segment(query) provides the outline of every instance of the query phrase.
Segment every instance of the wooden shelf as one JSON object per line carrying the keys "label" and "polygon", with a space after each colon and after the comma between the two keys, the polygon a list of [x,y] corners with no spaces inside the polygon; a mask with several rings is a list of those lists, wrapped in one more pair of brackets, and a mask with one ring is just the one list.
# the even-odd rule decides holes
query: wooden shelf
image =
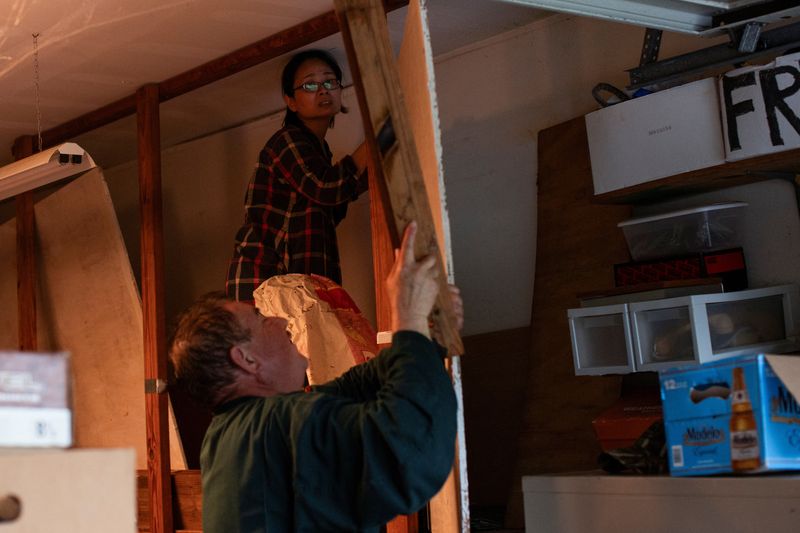
{"label": "wooden shelf", "polygon": [[794,178],[800,171],[800,149],[792,149],[783,152],[775,153],[709,167],[656,180],[594,196],[593,202],[603,204],[635,204],[662,201],[671,197],[719,189],[777,178]]}

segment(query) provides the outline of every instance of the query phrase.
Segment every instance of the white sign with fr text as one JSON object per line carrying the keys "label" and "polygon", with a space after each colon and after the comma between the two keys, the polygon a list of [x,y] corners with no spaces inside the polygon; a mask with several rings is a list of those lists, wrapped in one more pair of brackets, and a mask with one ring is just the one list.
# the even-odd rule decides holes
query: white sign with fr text
{"label": "white sign with fr text", "polygon": [[722,76],[719,83],[726,156],[726,160],[733,161],[769,153],[800,147],[800,53],[780,57],[770,64],[756,67],[747,67],[731,71]]}

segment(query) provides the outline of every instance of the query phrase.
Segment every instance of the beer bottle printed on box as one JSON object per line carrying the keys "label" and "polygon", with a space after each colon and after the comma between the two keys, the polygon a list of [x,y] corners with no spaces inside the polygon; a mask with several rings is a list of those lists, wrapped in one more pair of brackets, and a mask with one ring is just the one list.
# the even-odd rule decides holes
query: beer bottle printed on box
{"label": "beer bottle printed on box", "polygon": [[731,466],[734,471],[744,471],[756,469],[761,465],[760,456],[760,450],[756,423],[745,382],[743,369],[736,366],[733,370],[733,391],[731,399],[730,441],[731,449]]}

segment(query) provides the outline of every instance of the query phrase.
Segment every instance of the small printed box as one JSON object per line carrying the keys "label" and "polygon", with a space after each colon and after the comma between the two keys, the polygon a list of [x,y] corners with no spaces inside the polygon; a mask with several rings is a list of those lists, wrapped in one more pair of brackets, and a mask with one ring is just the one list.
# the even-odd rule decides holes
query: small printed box
{"label": "small printed box", "polygon": [[626,287],[649,283],[680,280],[688,280],[706,278],[719,278],[726,292],[748,289],[747,273],[744,255],[742,248],[714,251],[682,257],[648,261],[623,263],[614,265],[614,275],[616,287]]}
{"label": "small printed box", "polygon": [[72,445],[73,439],[70,393],[69,355],[65,353],[0,352],[0,447],[54,447],[65,448]]}
{"label": "small printed box", "polygon": [[660,372],[660,380],[669,464],[672,476],[682,476],[727,473],[753,473],[767,471],[800,469],[800,405],[796,400],[800,383],[800,357],[757,354],[742,356],[704,365],[671,369]]}
{"label": "small printed box", "polygon": [[660,370],[688,364],[706,363],[740,355],[764,352],[785,353],[798,349],[797,335],[795,322],[798,316],[798,288],[794,285],[780,286],[725,293],[699,295],[635,303],[629,305],[631,317],[636,370]]}
{"label": "small printed box", "polygon": [[602,450],[609,451],[616,449],[630,447],[656,422],[662,420],[662,407],[660,399],[653,393],[652,395],[634,395],[621,398],[613,405],[592,420],[592,425]]}
{"label": "small printed box", "polygon": [[619,373],[628,373],[634,371],[628,308],[627,304],[620,304],[587,308],[569,309],[568,314],[575,370],[576,375],[593,375]]}
{"label": "small printed box", "polygon": [[726,159],[734,161],[800,147],[800,94],[796,86],[800,76],[800,52],[776,58],[774,62],[766,65],[746,67],[727,72],[720,80],[719,85]]}
{"label": "small printed box", "polygon": [[725,162],[717,82],[716,78],[707,78],[624,102],[587,114],[585,118],[591,162],[594,190],[597,195],[689,171],[721,164]]}

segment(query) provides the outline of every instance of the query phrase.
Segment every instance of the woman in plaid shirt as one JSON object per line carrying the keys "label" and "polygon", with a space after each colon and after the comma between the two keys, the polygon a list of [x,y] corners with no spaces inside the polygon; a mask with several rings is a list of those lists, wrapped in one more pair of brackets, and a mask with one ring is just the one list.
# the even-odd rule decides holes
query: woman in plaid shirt
{"label": "woman in plaid shirt", "polygon": [[260,153],[258,165],[248,187],[245,202],[245,222],[236,234],[234,255],[229,264],[226,286],[228,296],[240,301],[253,303],[253,291],[265,280],[274,275],[290,273],[312,273],[324,276],[341,285],[341,276],[335,227],[345,216],[348,202],[355,200],[367,188],[365,144],[360,145],[353,154],[332,165],[332,154],[324,138],[338,112],[348,112],[341,102],[341,68],[329,54],[320,50],[307,50],[294,56],[282,71],[282,89],[287,108],[283,127],[270,138]]}

